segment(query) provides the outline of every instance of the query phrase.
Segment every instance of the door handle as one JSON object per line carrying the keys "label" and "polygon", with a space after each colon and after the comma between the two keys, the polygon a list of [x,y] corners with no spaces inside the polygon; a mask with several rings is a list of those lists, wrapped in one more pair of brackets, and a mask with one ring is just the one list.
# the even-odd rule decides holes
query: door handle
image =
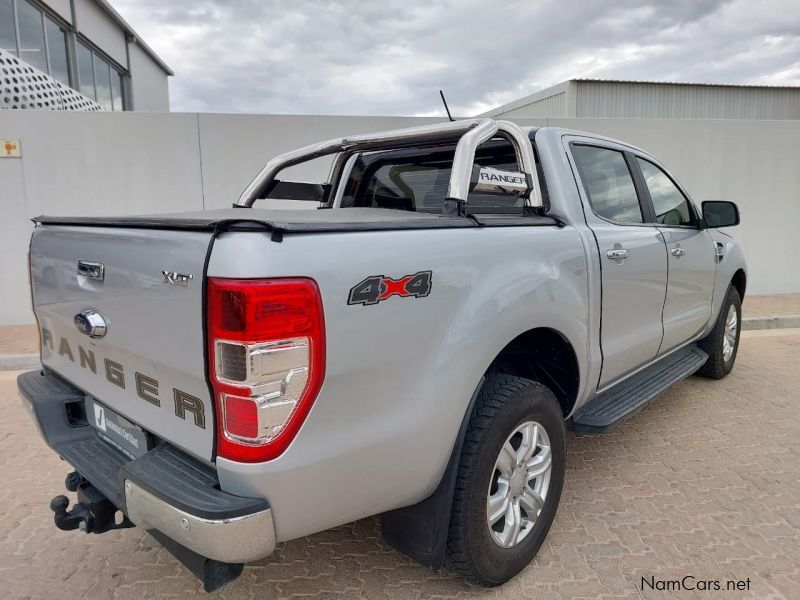
{"label": "door handle", "polygon": [[608,259],[616,260],[620,260],[625,259],[629,257],[629,250],[622,248],[616,248],[607,250],[606,254]]}
{"label": "door handle", "polygon": [[673,256],[678,257],[684,256],[686,254],[686,250],[684,248],[680,247],[675,247],[670,251]]}

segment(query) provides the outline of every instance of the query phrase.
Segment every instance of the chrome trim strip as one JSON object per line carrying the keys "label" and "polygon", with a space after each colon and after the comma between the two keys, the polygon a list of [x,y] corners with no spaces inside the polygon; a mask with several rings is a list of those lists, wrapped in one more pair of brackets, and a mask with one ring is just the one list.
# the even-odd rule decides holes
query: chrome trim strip
{"label": "chrome trim strip", "polygon": [[134,524],[145,529],[155,529],[200,555],[219,561],[231,563],[242,563],[255,561],[270,555],[274,550],[276,544],[275,533],[271,509],[235,518],[220,520],[211,520],[198,517],[185,512],[156,497],[130,480],[124,480],[124,487],[127,515]]}

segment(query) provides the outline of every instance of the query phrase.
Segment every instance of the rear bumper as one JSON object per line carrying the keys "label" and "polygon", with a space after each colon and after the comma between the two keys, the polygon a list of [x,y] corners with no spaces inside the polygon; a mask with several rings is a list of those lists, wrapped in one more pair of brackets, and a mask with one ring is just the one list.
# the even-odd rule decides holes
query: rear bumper
{"label": "rear bumper", "polygon": [[260,559],[271,554],[275,546],[275,532],[271,509],[265,499],[239,497],[220,491],[215,469],[167,444],[162,444],[133,460],[96,436],[94,429],[80,418],[85,394],[55,374],[34,371],[18,376],[18,388],[24,404],[31,414],[44,440],[81,475],[99,490],[137,526],[157,531],[201,556],[228,563],[242,563]]}

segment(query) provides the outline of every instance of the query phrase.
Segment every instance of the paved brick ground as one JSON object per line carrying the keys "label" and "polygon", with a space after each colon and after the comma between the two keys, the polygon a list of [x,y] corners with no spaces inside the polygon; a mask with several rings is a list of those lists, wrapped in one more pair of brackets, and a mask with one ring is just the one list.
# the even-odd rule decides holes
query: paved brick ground
{"label": "paved brick ground", "polygon": [[[721,382],[693,378],[675,387],[617,430],[602,437],[570,436],[566,489],[553,529],[534,563],[503,588],[488,590],[473,587],[446,573],[432,573],[380,543],[377,521],[371,518],[280,546],[274,557],[247,567],[242,578],[216,595],[222,598],[283,598],[312,596],[322,598],[623,598],[800,598],[800,371],[796,368],[800,347],[800,330],[746,333],[734,374]],[[200,590],[196,581],[146,534],[136,529],[96,536],[55,530],[47,506],[69,468],[52,454],[39,439],[17,399],[11,374],[0,372],[0,402],[5,410],[0,426],[0,598],[174,598],[194,596]],[[640,591],[641,576],[666,580],[690,575],[709,579],[750,578],[750,591],[701,594]]]}

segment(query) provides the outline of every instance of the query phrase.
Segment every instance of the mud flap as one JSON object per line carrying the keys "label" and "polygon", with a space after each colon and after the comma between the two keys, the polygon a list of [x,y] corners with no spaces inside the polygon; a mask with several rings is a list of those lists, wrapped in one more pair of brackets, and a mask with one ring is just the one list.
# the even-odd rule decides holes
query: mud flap
{"label": "mud flap", "polygon": [[478,395],[486,379],[482,377],[473,394],[464,417],[442,479],[433,494],[415,505],[394,510],[381,514],[382,537],[387,544],[433,570],[438,570],[443,566],[449,526],[450,515],[463,442]]}
{"label": "mud flap", "polygon": [[149,534],[163,546],[180,562],[201,581],[205,592],[213,592],[239,577],[243,571],[244,563],[225,563],[202,556],[183,546],[171,538],[156,530],[148,530]]}

